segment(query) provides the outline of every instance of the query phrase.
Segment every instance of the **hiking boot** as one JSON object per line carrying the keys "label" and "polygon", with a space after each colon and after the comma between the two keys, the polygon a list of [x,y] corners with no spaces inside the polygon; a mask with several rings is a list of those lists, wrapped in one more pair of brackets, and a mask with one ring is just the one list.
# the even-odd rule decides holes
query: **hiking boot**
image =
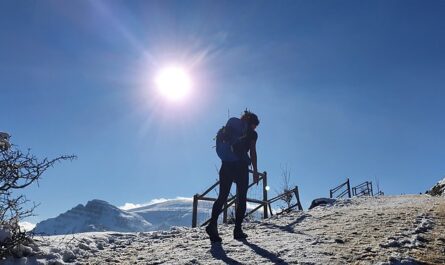
{"label": "hiking boot", "polygon": [[243,232],[241,228],[235,228],[233,233],[234,235],[234,239],[238,240],[242,240],[247,238],[249,236]]}
{"label": "hiking boot", "polygon": [[219,236],[218,232],[217,227],[212,225],[208,225],[205,230],[209,237],[211,242],[213,243],[222,242],[222,238]]}

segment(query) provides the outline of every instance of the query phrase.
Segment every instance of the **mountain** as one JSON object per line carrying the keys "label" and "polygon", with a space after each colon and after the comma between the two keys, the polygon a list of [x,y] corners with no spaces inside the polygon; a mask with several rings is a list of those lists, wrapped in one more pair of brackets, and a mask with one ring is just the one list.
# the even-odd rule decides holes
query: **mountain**
{"label": "mountain", "polygon": [[[89,202],[84,206],[81,204],[55,218],[52,218],[38,223],[33,231],[38,234],[43,234],[54,235],[87,232],[113,231],[118,232],[141,232],[146,231],[169,230],[174,226],[181,226],[190,227],[192,223],[192,216],[193,200],[190,198],[179,198],[166,200],[162,202],[147,205],[127,210],[124,210],[112,205],[105,201],[99,200],[93,200]],[[210,218],[213,202],[207,201],[200,201],[198,205],[198,223],[202,223]],[[260,219],[260,215],[258,212],[254,214],[254,218]],[[229,210],[229,217],[233,215],[233,211]],[[252,206],[248,204],[247,208],[252,210]],[[222,220],[222,213],[219,219]]]}
{"label": "mountain", "polygon": [[105,201],[99,200],[93,200],[88,202],[85,206],[81,204],[62,214],[54,218],[48,219],[37,224],[33,231],[38,234],[46,234],[50,235],[65,234],[84,232],[113,231],[122,232],[136,232],[152,230],[153,225],[137,214],[122,210],[117,207],[112,205]]}
{"label": "mountain", "polygon": [[[179,198],[177,199],[173,199],[162,202],[140,207],[128,210],[128,212],[137,214],[143,217],[153,225],[152,230],[169,230],[173,226],[184,226],[191,227],[192,217],[193,200],[190,198]],[[213,202],[204,201],[200,201],[198,205],[198,219],[200,223],[206,220],[210,217]]]}

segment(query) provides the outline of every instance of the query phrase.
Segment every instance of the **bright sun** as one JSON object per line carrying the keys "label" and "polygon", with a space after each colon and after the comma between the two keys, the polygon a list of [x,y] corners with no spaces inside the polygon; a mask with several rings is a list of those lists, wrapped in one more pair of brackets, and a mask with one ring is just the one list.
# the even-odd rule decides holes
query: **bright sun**
{"label": "bright sun", "polygon": [[169,100],[174,101],[180,101],[184,99],[190,92],[191,88],[191,81],[189,76],[183,68],[175,66],[167,67],[161,70],[156,77],[155,82],[160,94]]}

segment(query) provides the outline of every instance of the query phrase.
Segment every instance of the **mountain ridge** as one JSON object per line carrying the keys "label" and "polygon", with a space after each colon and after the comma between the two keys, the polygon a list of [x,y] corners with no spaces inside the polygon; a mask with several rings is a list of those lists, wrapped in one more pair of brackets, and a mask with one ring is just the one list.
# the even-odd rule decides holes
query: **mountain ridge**
{"label": "mountain ridge", "polygon": [[[55,235],[68,234],[87,232],[103,232],[107,231],[122,232],[144,232],[162,230],[168,230],[174,226],[190,226],[192,218],[192,200],[188,198],[177,198],[125,210],[117,207],[103,200],[95,199],[88,201],[85,205],[79,204],[56,217],[47,219],[36,224],[33,232],[37,234]],[[212,204],[211,202],[201,202],[198,209],[198,217],[201,221],[210,215]]]}
{"label": "mountain ridge", "polygon": [[139,215],[122,210],[115,206],[103,200],[93,199],[84,205],[80,204],[54,218],[50,218],[46,220],[39,222],[34,229],[34,233],[52,235],[77,233],[86,232],[117,231],[118,232],[138,232],[149,231],[153,225],[140,216]]}

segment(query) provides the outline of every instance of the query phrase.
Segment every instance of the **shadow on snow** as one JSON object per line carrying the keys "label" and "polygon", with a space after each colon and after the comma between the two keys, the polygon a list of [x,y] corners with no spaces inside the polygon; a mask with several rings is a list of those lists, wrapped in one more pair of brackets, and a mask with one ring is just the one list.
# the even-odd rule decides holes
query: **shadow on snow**
{"label": "shadow on snow", "polygon": [[[242,243],[250,248],[257,254],[261,256],[266,259],[270,260],[270,262],[277,264],[285,264],[283,265],[289,264],[280,258],[275,254],[253,243],[249,242],[246,240],[240,240]],[[226,263],[227,264],[243,264],[238,261],[228,257],[225,251],[222,247],[221,243],[212,243],[211,249],[210,251],[213,257]]]}

